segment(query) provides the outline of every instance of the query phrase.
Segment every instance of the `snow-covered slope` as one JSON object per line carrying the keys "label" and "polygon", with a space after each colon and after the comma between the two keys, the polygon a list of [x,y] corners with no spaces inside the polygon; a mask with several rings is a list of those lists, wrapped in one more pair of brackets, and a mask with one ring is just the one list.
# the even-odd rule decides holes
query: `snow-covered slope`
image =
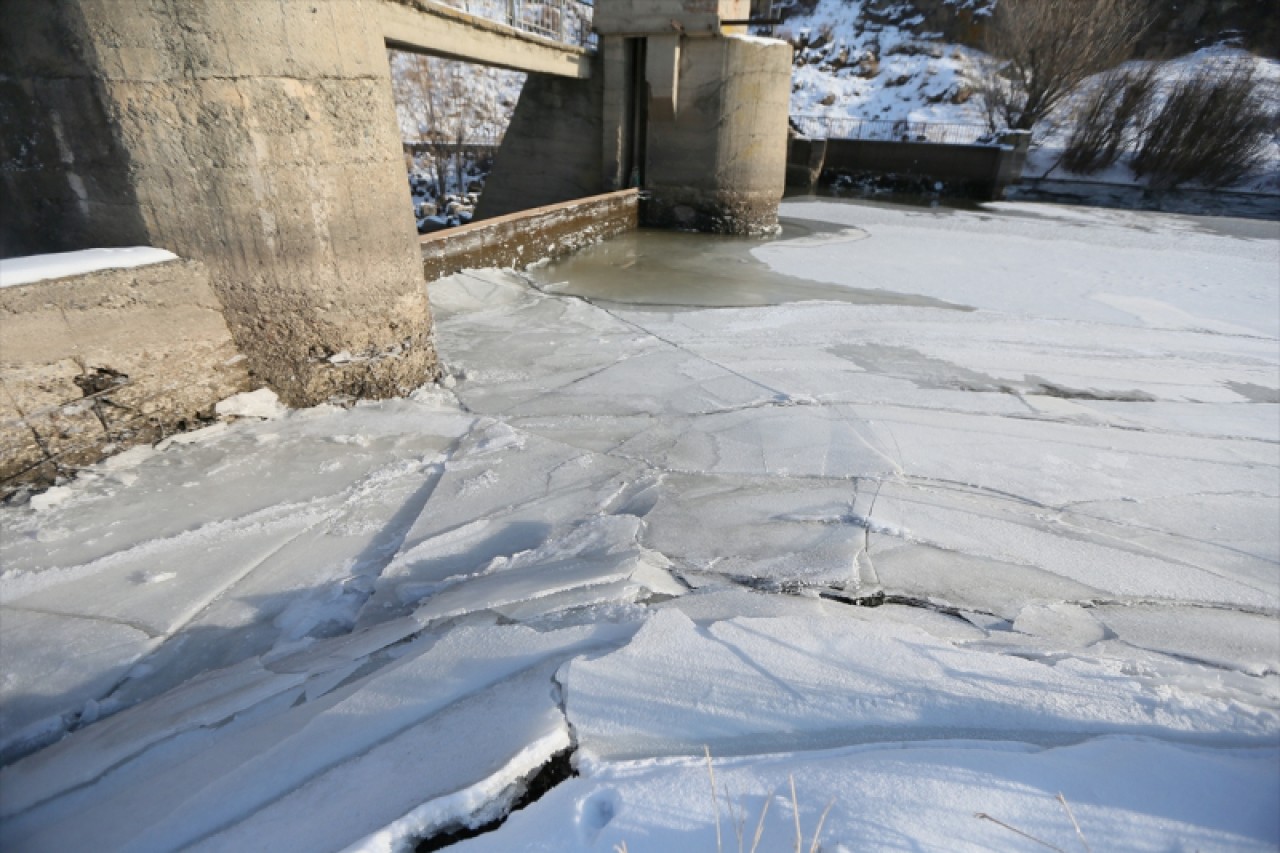
{"label": "snow-covered slope", "polygon": [[919,32],[924,19],[907,4],[900,4],[888,15],[871,15],[871,0],[817,0],[811,10],[790,14],[776,32],[778,37],[792,42],[795,52],[791,109],[792,116],[821,116],[834,119],[856,118],[870,120],[983,124],[983,113],[974,96],[977,63],[982,54],[964,46],[946,43],[935,33]]}
{"label": "snow-covered slope", "polygon": [[[1236,68],[1248,69],[1259,87],[1259,98],[1273,109],[1280,109],[1280,61],[1253,55],[1239,48],[1213,45],[1173,60],[1157,63],[1158,73],[1152,107],[1157,110],[1172,89],[1181,81],[1198,76],[1227,73]],[[1037,144],[1028,160],[1025,173],[1029,177],[1048,177],[1059,180],[1079,180],[1123,184],[1136,182],[1126,156],[1111,167],[1093,175],[1074,175],[1064,170],[1058,162],[1070,130],[1072,117],[1085,96],[1098,84],[1102,74],[1083,83],[1075,97],[1067,99],[1037,131]],[[1271,136],[1262,152],[1258,169],[1238,183],[1233,189],[1253,192],[1280,193],[1280,126]],[[1152,62],[1134,61],[1124,65],[1126,69],[1138,71]]]}
{"label": "snow-covered slope", "polygon": [[[795,50],[791,112],[794,119],[812,118],[818,121],[800,123],[805,132],[818,133],[826,122],[835,136],[858,127],[850,121],[923,122],[957,126],[948,131],[955,141],[969,141],[987,127],[987,119],[980,100],[978,81],[992,60],[980,50],[947,41],[941,32],[929,30],[927,20],[912,3],[885,4],[871,0],[818,0],[793,7],[777,30],[777,36],[791,42]],[[1159,89],[1166,92],[1183,77],[1243,64],[1252,67],[1267,103],[1280,103],[1280,60],[1257,56],[1238,48],[1218,46],[1201,49],[1172,61],[1159,63]],[[1058,161],[1077,102],[1069,99],[1036,130],[1036,149],[1026,168],[1027,177],[1041,177]],[[1236,189],[1280,192],[1280,137],[1278,133],[1269,144],[1257,173],[1244,179]],[[1123,161],[1103,174],[1076,177],[1056,169],[1052,178],[1134,184],[1134,176]],[[993,2],[948,3],[957,13],[981,16],[990,12]],[[1080,91],[1087,92],[1097,81],[1085,81]],[[873,125],[862,130],[867,136],[875,132]],[[1149,63],[1133,62],[1135,68]]]}

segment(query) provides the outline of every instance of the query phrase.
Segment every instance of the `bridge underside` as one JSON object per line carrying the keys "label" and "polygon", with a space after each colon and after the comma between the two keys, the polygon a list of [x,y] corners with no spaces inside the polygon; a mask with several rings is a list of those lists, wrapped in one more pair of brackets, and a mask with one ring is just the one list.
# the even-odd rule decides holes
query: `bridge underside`
{"label": "bridge underside", "polygon": [[381,0],[377,11],[380,30],[387,45],[393,48],[530,73],[584,79],[591,75],[591,56],[584,48],[562,43],[436,3],[407,0]]}

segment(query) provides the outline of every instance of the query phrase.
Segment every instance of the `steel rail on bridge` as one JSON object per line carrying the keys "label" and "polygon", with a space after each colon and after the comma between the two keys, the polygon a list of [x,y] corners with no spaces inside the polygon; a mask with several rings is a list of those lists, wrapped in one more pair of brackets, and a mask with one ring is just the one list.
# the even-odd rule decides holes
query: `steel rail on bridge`
{"label": "steel rail on bridge", "polygon": [[555,41],[594,50],[597,45],[596,34],[592,31],[593,3],[582,0],[439,0],[444,4],[476,16],[484,18]]}

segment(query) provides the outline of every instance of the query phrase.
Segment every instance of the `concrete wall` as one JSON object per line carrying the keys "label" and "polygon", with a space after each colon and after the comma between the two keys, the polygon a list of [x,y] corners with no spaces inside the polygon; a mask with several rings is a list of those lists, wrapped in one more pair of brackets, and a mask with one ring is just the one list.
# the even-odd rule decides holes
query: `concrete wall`
{"label": "concrete wall", "polygon": [[[952,145],[917,142],[830,139],[826,142],[824,168],[826,172],[885,174],[943,182],[953,190],[982,198],[1000,198],[1007,185],[1017,181],[1026,150],[1017,151],[1013,146],[989,145]],[[809,164],[809,151],[798,142],[792,148],[791,161],[793,165]]]}
{"label": "concrete wall", "polygon": [[777,206],[784,190],[792,47],[784,42],[730,37],[680,40],[675,114],[666,117],[651,109],[648,117],[644,187],[652,193],[643,215],[647,225],[722,233],[761,233],[777,227]]}
{"label": "concrete wall", "polygon": [[[270,384],[292,405],[312,403],[336,393],[380,397],[404,392],[433,376],[437,369],[392,100],[378,0],[149,0],[6,0],[0,38],[0,109],[9,142],[21,155],[5,173],[3,249],[8,255],[125,244],[158,246],[205,262],[233,334],[257,380]],[[368,357],[354,364],[332,365],[326,357],[341,350]]]}
{"label": "concrete wall", "polygon": [[590,244],[638,227],[638,191],[625,190],[505,215],[420,238],[425,277],[429,281],[469,268],[500,267],[523,267],[538,260],[568,254]]}
{"label": "concrete wall", "polygon": [[475,214],[478,220],[592,195],[603,192],[601,156],[602,75],[594,73],[590,79],[580,80],[531,73],[525,80],[518,103],[499,149]]}
{"label": "concrete wall", "polygon": [[0,289],[0,485],[0,497],[23,484],[49,485],[58,474],[98,460],[107,452],[154,440],[199,423],[218,401],[251,385],[244,358],[239,356],[210,283],[208,267],[194,260],[178,260],[136,268],[113,270]]}

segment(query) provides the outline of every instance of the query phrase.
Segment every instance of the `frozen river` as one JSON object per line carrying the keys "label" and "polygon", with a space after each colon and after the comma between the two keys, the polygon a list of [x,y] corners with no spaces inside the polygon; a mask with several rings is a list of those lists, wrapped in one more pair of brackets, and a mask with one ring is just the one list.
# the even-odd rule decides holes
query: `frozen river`
{"label": "frozen river", "polygon": [[569,755],[577,774],[459,850],[707,851],[749,849],[759,825],[762,851],[808,847],[821,822],[820,850],[1152,849],[1275,850],[1280,828],[1280,225],[1016,203],[955,212],[801,199],[784,203],[784,235],[766,242],[675,234],[631,234],[530,272],[468,271],[430,286],[446,380],[404,400],[287,412],[240,400],[247,417],[126,453],[0,516],[5,561],[0,576],[0,848],[19,850],[387,850],[503,815],[539,769]]}

